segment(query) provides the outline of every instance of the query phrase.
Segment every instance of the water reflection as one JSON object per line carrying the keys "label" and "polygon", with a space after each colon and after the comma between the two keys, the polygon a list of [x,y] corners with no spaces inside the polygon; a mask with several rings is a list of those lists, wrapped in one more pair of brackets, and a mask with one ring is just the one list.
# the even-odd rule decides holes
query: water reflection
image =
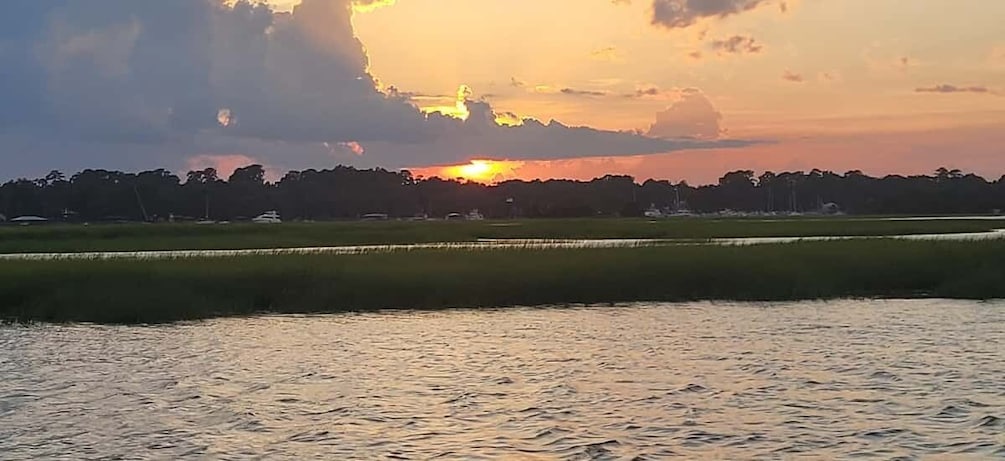
{"label": "water reflection", "polygon": [[0,328],[0,451],[4,459],[115,457],[243,459],[250,457],[299,459],[662,459],[668,457],[742,459],[814,455],[822,459],[865,457],[971,456],[976,459],[1005,456],[1005,351],[1005,303],[931,301],[854,301],[773,305],[727,304],[637,305],[595,308],[527,309],[231,319],[157,327],[47,326]]}

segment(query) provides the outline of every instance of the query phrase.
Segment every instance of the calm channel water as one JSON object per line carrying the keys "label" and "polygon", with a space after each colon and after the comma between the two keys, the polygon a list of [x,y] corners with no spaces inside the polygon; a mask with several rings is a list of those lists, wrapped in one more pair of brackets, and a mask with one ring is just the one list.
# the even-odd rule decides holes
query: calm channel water
{"label": "calm channel water", "polygon": [[0,327],[0,459],[340,459],[662,459],[671,457],[733,459],[988,459],[1005,457],[1005,303],[924,300],[773,304],[673,304],[555,309],[524,309],[229,319],[158,327],[49,326]]}

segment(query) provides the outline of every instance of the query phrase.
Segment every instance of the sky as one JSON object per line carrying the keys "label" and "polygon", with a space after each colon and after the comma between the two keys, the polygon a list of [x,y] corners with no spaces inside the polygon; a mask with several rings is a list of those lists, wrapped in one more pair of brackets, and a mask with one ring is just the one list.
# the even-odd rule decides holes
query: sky
{"label": "sky", "polygon": [[290,169],[328,168],[338,164],[408,170],[419,176],[461,177],[478,181],[548,178],[589,179],[609,173],[710,184],[729,170],[860,170],[873,175],[930,173],[942,165],[997,178],[1005,174],[1005,10],[1005,1],[967,0],[271,0],[266,4],[216,0],[5,0],[0,15],[0,179],[41,176],[53,169],[71,172],[86,168],[137,170],[163,167],[179,172],[213,166],[224,174],[248,163],[263,163],[274,180]]}

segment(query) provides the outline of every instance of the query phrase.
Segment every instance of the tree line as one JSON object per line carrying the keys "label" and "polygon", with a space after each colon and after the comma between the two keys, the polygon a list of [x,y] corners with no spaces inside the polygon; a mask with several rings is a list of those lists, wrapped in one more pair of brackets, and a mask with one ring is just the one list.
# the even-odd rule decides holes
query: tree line
{"label": "tree line", "polygon": [[651,207],[666,212],[689,212],[703,213],[731,210],[738,212],[813,212],[823,209],[854,214],[927,214],[996,213],[1005,208],[1005,176],[992,182],[974,174],[942,168],[930,175],[872,177],[855,170],[840,174],[829,171],[766,173],[758,175],[748,170],[728,172],[716,184],[697,186],[663,180],[649,180],[639,184],[631,176],[609,175],[589,181],[555,180],[509,181],[488,185],[456,179],[416,178],[409,172],[339,166],[331,169],[291,171],[278,181],[269,182],[261,164],[239,168],[225,180],[212,168],[188,172],[184,178],[164,169],[133,173],[95,169],[84,170],[69,177],[56,170],[39,179],[16,179],[0,185],[0,214],[8,219],[20,216],[38,216],[53,220],[78,221],[158,221],[186,219],[247,220],[268,210],[278,210],[285,220],[317,220],[356,219],[372,213],[394,218],[420,216],[443,217],[450,213],[464,213],[476,209],[489,218],[527,217],[640,216]]}

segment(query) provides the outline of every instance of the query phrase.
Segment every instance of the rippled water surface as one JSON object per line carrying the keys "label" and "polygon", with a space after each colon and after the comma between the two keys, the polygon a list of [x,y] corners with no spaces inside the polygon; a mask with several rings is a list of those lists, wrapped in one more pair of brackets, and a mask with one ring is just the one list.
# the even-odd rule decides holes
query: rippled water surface
{"label": "rippled water surface", "polygon": [[919,301],[854,301],[765,305],[737,304],[674,304],[555,309],[526,309],[235,319],[156,327],[50,326],[0,328],[0,459],[100,458],[213,459],[662,459],[670,457],[736,459],[840,458],[883,459],[985,459],[1005,457],[1005,302]]}

